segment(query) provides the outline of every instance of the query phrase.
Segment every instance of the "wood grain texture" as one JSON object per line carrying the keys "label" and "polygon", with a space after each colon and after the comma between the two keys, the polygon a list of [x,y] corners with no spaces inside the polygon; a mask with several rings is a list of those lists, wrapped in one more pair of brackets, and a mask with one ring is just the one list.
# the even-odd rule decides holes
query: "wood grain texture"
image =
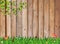
{"label": "wood grain texture", "polygon": [[17,16],[13,15],[11,17],[11,29],[12,35],[10,36],[15,37],[16,37],[16,17]]}
{"label": "wood grain texture", "polygon": [[55,35],[56,33],[58,37],[60,37],[60,33],[59,35],[60,31],[60,0],[55,0]]}
{"label": "wood grain texture", "polygon": [[[22,34],[22,12],[18,10],[17,11],[17,23],[16,21],[17,25],[17,36],[20,36],[21,38]],[[21,3],[22,0],[17,0],[17,8],[18,8],[20,3]]]}
{"label": "wood grain texture", "polygon": [[[6,18],[7,21],[7,25],[6,23],[7,27],[7,36],[11,37],[11,15],[10,17],[11,14],[11,10],[12,9],[8,10],[10,13],[10,14],[7,14],[7,20]],[[9,8],[11,8],[11,4],[9,4]],[[7,0],[10,1],[12,0]]]}
{"label": "wood grain texture", "polygon": [[[15,36],[22,37],[40,37],[38,38],[49,37],[50,35],[50,38],[52,34],[57,34],[58,37],[60,37],[60,33],[59,35],[60,29],[60,0],[8,0],[13,2],[14,1],[18,2],[16,4],[16,6],[12,6],[11,4],[11,11],[9,10],[11,12],[11,16],[9,15],[8,15],[5,17],[5,16],[0,13],[0,36],[3,37],[5,36],[5,20],[7,21],[6,28],[7,26],[7,36],[12,37],[17,37]],[[17,8],[18,6],[19,8],[19,3],[22,2],[20,1],[25,2],[27,3],[27,7],[23,8],[24,9],[20,12],[21,11],[17,10],[17,14],[16,12],[17,16],[12,12],[12,8],[18,9]],[[8,19],[4,19],[6,18]]]}
{"label": "wood grain texture", "polygon": [[[12,37],[16,37],[16,16],[12,11],[11,20],[11,33],[12,31],[11,35]],[[17,0],[12,0],[12,2],[15,1]],[[15,6],[14,6],[15,8],[17,7]],[[12,7],[13,9],[13,6]]]}
{"label": "wood grain texture", "polygon": [[38,33],[38,19],[37,8],[37,0],[33,0],[33,37],[37,37]]}
{"label": "wood grain texture", "polygon": [[[1,14],[0,14],[0,36],[1,36]],[[1,12],[0,12],[1,13]]]}
{"label": "wood grain texture", "polygon": [[43,38],[44,33],[43,35],[44,31],[44,19],[43,16],[44,18],[43,11],[43,7],[44,1],[43,0],[39,0],[39,38]]}
{"label": "wood grain texture", "polygon": [[7,36],[11,37],[11,19],[10,15],[7,15]]}
{"label": "wood grain texture", "polygon": [[44,37],[48,37],[49,35],[49,0],[44,0]]}
{"label": "wood grain texture", "polygon": [[0,17],[1,18],[0,23],[1,21],[1,37],[4,37],[5,35],[5,17],[2,13]]}
{"label": "wood grain texture", "polygon": [[33,24],[32,26],[33,20],[32,22],[33,18],[32,19],[33,16],[32,11],[33,13],[32,8],[32,0],[28,0],[28,37],[32,37],[33,35],[33,29],[32,31],[33,27]]}
{"label": "wood grain texture", "polygon": [[[23,37],[27,37],[27,7],[25,7],[22,11],[22,35]],[[27,0],[22,0],[22,2],[26,2],[27,4]]]}
{"label": "wood grain texture", "polygon": [[54,0],[50,0],[50,37],[53,33],[54,35]]}

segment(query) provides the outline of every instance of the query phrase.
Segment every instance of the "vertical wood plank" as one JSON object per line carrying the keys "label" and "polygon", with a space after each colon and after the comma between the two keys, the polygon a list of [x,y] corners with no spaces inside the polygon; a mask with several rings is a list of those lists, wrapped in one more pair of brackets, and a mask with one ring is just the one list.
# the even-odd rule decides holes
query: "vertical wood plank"
{"label": "vertical wood plank", "polygon": [[50,37],[53,33],[54,35],[54,0],[50,0]]}
{"label": "vertical wood plank", "polygon": [[57,34],[57,37],[60,37],[60,33],[59,35],[60,31],[60,0],[55,0],[55,34]]}
{"label": "vertical wood plank", "polygon": [[[22,12],[18,10],[17,11],[17,36],[20,36],[21,38],[22,34]],[[22,0],[17,0],[17,7],[19,7],[19,5]]]}
{"label": "vertical wood plank", "polygon": [[[22,35],[23,37],[27,37],[27,7],[23,9],[22,12]],[[27,0],[22,0],[22,2],[26,2],[27,4]]]}
{"label": "vertical wood plank", "polygon": [[28,37],[32,37],[33,33],[32,34],[33,29],[32,31],[33,28],[32,21],[33,23],[32,18],[33,14],[31,13],[33,12],[32,9],[32,0],[28,0]]}
{"label": "vertical wood plank", "polygon": [[43,11],[43,1],[45,0],[39,0],[39,38],[43,38],[44,33],[43,35],[44,31],[43,28],[44,30],[44,20],[43,16],[44,18]]}
{"label": "vertical wood plank", "polygon": [[49,35],[49,0],[44,0],[44,37],[48,37]]}
{"label": "vertical wood plank", "polygon": [[7,36],[11,37],[11,19],[10,15],[7,15]]}
{"label": "vertical wood plank", "polygon": [[38,30],[38,19],[37,8],[37,0],[33,0],[33,37],[37,37],[38,35],[37,36]]}
{"label": "vertical wood plank", "polygon": [[[1,36],[1,14],[0,14],[0,36]],[[0,12],[1,13],[1,12]]]}
{"label": "vertical wood plank", "polygon": [[5,37],[5,16],[1,14],[1,22],[0,20],[1,24],[1,37]]}
{"label": "vertical wood plank", "polygon": [[[10,36],[15,37],[16,37],[16,16],[13,12],[11,16],[11,29],[12,35]],[[12,0],[12,2],[15,1],[17,0]],[[17,7],[15,6],[13,7],[12,5],[12,8],[16,7],[15,8]]]}
{"label": "vertical wood plank", "polygon": [[[0,27],[1,31],[0,29],[0,35],[1,37],[5,37],[5,17],[1,11],[0,14]],[[2,11],[5,12],[5,9]],[[0,10],[2,10],[1,7]]]}
{"label": "vertical wood plank", "polygon": [[[7,36],[11,37],[11,15],[10,17],[11,14],[7,14],[7,20],[6,18],[7,22]],[[11,8],[11,4],[9,4],[9,8]],[[10,12],[11,13],[11,10],[7,10]],[[7,1],[12,1],[10,0],[9,0]]]}
{"label": "vertical wood plank", "polygon": [[16,37],[16,17],[17,16],[13,15],[11,17],[11,27],[12,35],[10,36],[15,37]]}

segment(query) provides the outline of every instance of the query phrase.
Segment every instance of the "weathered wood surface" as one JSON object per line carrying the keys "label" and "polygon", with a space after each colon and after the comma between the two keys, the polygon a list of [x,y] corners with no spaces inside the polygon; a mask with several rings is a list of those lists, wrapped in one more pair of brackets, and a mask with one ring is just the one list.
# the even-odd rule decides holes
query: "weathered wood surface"
{"label": "weathered wood surface", "polygon": [[33,0],[33,37],[37,37],[38,29],[38,19],[37,8],[37,2],[38,4],[37,0]]}
{"label": "weathered wood surface", "polygon": [[44,4],[44,0],[39,0],[39,36],[41,39],[44,35],[44,17],[43,10],[44,6],[43,8]]}
{"label": "weathered wood surface", "polygon": [[[50,36],[51,38],[51,35],[55,33],[55,35],[56,33],[58,37],[60,37],[60,33],[59,35],[60,29],[60,18],[59,20],[60,16],[60,0],[10,0],[8,1],[13,1],[11,2],[16,1],[16,6],[9,5],[11,9],[11,10],[9,10],[11,14],[9,15],[7,15],[7,20],[6,18],[5,20],[5,16],[0,14],[0,36],[3,37],[5,36],[5,21],[6,19],[7,25],[6,24],[7,29],[7,36],[12,37],[17,37],[15,36],[22,37],[40,37],[38,38],[49,37]],[[26,7],[22,9],[22,11],[17,10],[17,7],[19,7],[19,3],[22,2],[26,2],[27,4],[27,6]],[[12,11],[12,7],[13,9],[15,6],[17,17]]]}
{"label": "weathered wood surface", "polygon": [[56,33],[59,38],[60,36],[60,0],[55,0],[55,35]]}
{"label": "weathered wood surface", "polygon": [[[12,35],[10,36],[15,37],[16,37],[16,17],[15,13],[11,12],[12,13],[11,18],[11,33]],[[14,8],[15,7],[16,10],[16,7],[16,6],[13,7],[11,4],[12,8]],[[17,0],[12,0],[12,2],[15,1]]]}
{"label": "weathered wood surface", "polygon": [[49,0],[44,0],[44,37],[48,37],[49,35]]}
{"label": "weathered wood surface", "polygon": [[[7,27],[6,25],[7,29],[7,36],[11,37],[11,14],[10,16],[11,12],[11,9],[9,10],[10,14],[7,14],[7,20],[6,18],[7,25],[6,23]],[[9,4],[9,8],[11,8],[11,4]],[[7,0],[10,1],[12,0]]]}
{"label": "weathered wood surface", "polygon": [[50,37],[54,32],[55,28],[54,27],[54,17],[55,19],[54,15],[55,17],[54,12],[54,0],[50,0]]}
{"label": "weathered wood surface", "polygon": [[[16,21],[17,25],[16,23],[17,27],[17,31],[16,29],[17,33],[17,36],[20,36],[21,38],[22,34],[22,11],[17,10],[17,14],[16,18],[17,16]],[[19,5],[22,1],[23,0],[17,0],[17,7],[18,9]]]}
{"label": "weathered wood surface", "polygon": [[1,18],[0,22],[1,24],[1,28],[0,26],[1,30],[0,29],[1,33],[0,31],[1,34],[1,37],[4,37],[5,35],[5,16],[1,14],[0,18]]}
{"label": "weathered wood surface", "polygon": [[[27,37],[27,7],[25,7],[22,11],[22,35],[23,37]],[[22,0],[22,2],[26,2],[27,4],[27,0]]]}
{"label": "weathered wood surface", "polygon": [[33,4],[33,0],[29,0],[27,1],[28,5],[28,12],[27,10],[28,14],[28,37],[32,37],[33,33],[33,12],[32,14],[33,10],[32,12],[33,7],[32,9],[33,5],[32,2]]}

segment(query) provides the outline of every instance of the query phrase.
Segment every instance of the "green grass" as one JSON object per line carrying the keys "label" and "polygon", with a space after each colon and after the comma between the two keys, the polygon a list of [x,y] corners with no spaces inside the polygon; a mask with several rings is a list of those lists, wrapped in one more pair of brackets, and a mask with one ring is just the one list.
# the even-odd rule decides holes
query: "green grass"
{"label": "green grass", "polygon": [[60,38],[42,38],[44,39],[38,38],[40,39],[36,38],[24,38],[20,37],[16,37],[14,38],[10,38],[6,40],[2,38],[0,38],[0,44],[60,44]]}

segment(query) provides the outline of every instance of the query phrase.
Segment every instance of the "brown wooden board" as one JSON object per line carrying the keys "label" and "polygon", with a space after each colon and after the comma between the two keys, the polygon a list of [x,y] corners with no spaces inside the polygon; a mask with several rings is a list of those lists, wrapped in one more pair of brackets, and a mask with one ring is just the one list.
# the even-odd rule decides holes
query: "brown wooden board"
{"label": "brown wooden board", "polygon": [[57,37],[60,37],[60,33],[59,35],[60,31],[60,0],[55,0],[55,34],[57,34]]}
{"label": "brown wooden board", "polygon": [[38,19],[37,8],[37,2],[38,4],[37,0],[33,0],[33,37],[37,37],[38,35]]}
{"label": "brown wooden board", "polygon": [[[17,25],[17,36],[20,36],[21,38],[22,34],[22,12],[18,10],[17,11],[17,23],[16,21]],[[23,0],[17,0],[17,7],[18,9],[19,5],[22,1]]]}
{"label": "brown wooden board", "polygon": [[49,35],[49,0],[44,0],[44,37],[48,37]]}
{"label": "brown wooden board", "polygon": [[44,31],[44,15],[43,11],[44,5],[44,0],[39,0],[39,38],[43,38],[44,34],[43,35]]}
{"label": "brown wooden board", "polygon": [[32,31],[33,32],[32,28],[33,30],[33,24],[32,26],[33,21],[31,20],[33,20],[33,16],[32,11],[33,13],[32,8],[32,0],[28,0],[28,12],[27,10],[28,14],[28,37],[32,37],[33,35]]}
{"label": "brown wooden board", "polygon": [[[7,19],[6,23],[7,21],[6,27],[7,25],[7,36],[11,37],[11,2],[9,5],[10,10],[8,10],[10,14],[7,14],[7,18],[6,21]],[[10,1],[12,0],[7,0]]]}
{"label": "brown wooden board", "polygon": [[0,17],[1,19],[0,21],[1,25],[1,37],[5,37],[5,17],[2,13]]}
{"label": "brown wooden board", "polygon": [[[27,37],[27,7],[25,7],[22,11],[22,35],[23,37]],[[22,2],[26,2],[27,4],[27,0],[22,0]]]}
{"label": "brown wooden board", "polygon": [[54,0],[50,0],[50,35],[51,37],[53,33],[54,35]]}
{"label": "brown wooden board", "polygon": [[[12,12],[11,17],[11,33],[12,35],[10,36],[15,37],[16,37],[16,17],[15,13]],[[17,0],[12,0],[12,2],[15,1]],[[13,7],[12,5],[12,8],[16,7],[15,8],[17,7],[15,6]]]}

